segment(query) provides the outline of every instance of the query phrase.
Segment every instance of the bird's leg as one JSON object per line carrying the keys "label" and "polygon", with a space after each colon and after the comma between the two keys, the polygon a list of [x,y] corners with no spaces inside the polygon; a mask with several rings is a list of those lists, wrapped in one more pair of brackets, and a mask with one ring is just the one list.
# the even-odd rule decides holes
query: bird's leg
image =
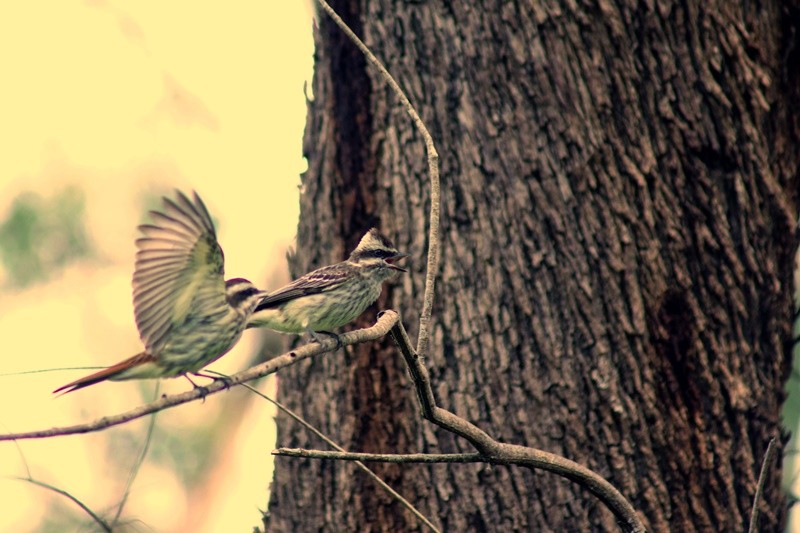
{"label": "bird's leg", "polygon": [[327,331],[314,331],[308,328],[308,331],[315,340],[320,344],[322,344],[322,340],[318,334],[323,334],[331,337],[336,340],[336,346],[334,349],[335,352],[343,346],[340,337],[335,333]]}
{"label": "bird's leg", "polygon": [[225,390],[229,390],[232,384],[232,380],[229,376],[211,375],[199,372],[193,372],[193,376],[201,377],[213,380],[214,382],[219,381],[223,382]]}
{"label": "bird's leg", "polygon": [[[189,374],[183,374],[183,378],[184,377],[193,385],[194,389],[199,389],[200,391],[201,397],[204,404],[205,398],[209,392],[207,388],[207,387],[202,386],[198,386],[188,375]],[[202,376],[200,377],[204,377],[206,376]],[[197,377],[197,374],[193,374],[196,375]]]}
{"label": "bird's leg", "polygon": [[317,333],[309,328],[307,328],[306,331],[317,343],[322,344],[323,341],[322,341],[321,337],[317,335]]}

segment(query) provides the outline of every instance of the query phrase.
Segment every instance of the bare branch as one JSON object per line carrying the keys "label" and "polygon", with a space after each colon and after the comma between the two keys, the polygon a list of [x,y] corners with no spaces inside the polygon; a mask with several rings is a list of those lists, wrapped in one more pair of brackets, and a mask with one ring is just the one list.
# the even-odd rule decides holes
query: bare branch
{"label": "bare branch", "polygon": [[457,434],[468,440],[479,452],[486,462],[497,464],[518,465],[550,471],[575,482],[587,489],[600,499],[617,517],[629,532],[644,532],[645,528],[635,509],[617,489],[598,474],[575,462],[551,453],[527,447],[497,442],[486,433],[470,422],[436,405],[428,374],[420,356],[414,352],[401,321],[399,319],[392,328],[390,334],[398,345],[405,360],[416,389],[422,416],[446,430]]}
{"label": "bare branch", "polygon": [[[150,422],[145,436],[144,443],[140,452],[130,471],[122,496],[117,507],[117,510],[111,524],[116,525],[118,522],[131,491],[133,484],[143,464],[149,450],[156,424],[156,414],[150,417]],[[156,399],[160,391],[160,383],[156,387],[153,395]]]}
{"label": "bare branch", "polygon": [[[195,389],[182,393],[168,396],[164,395],[158,400],[141,406],[121,414],[101,418],[88,423],[27,432],[0,434],[0,441],[43,438],[92,432],[125,423],[159,411],[206,397],[234,385],[251,381],[276,372],[301,360],[336,349],[336,340],[327,338],[322,344],[316,343],[307,344],[295,350],[282,354],[242,372],[232,375],[227,382],[216,381],[202,389]],[[342,345],[350,345],[378,339],[384,336],[400,318],[394,310],[381,313],[376,323],[370,327],[346,333],[339,336]]]}
{"label": "bare branch", "polygon": [[21,481],[25,481],[44,488],[67,498],[77,505],[85,512],[99,525],[102,530],[110,533],[113,527],[109,524],[80,500],[68,492],[47,483],[39,481],[30,477],[26,478],[20,477],[13,477],[10,479],[16,479]]}
{"label": "bare branch", "polygon": [[769,442],[762,463],[757,485],[757,487],[753,502],[748,533],[756,533],[758,530],[757,526],[759,511],[759,507],[767,477],[767,473],[773,457],[774,455],[774,445],[776,440],[774,436]]}
{"label": "bare branch", "polygon": [[395,93],[405,108],[424,140],[426,148],[431,188],[431,203],[429,221],[428,247],[425,290],[423,300],[423,306],[420,319],[417,347],[417,352],[422,357],[426,357],[428,352],[430,319],[435,292],[435,280],[438,269],[439,251],[440,186],[439,173],[439,157],[431,135],[415,109],[403,91],[388,71],[361,40],[347,25],[329,5],[325,0],[318,0],[321,7],[365,56],[370,63],[378,70],[381,76]]}
{"label": "bare branch", "polygon": [[429,454],[425,453],[409,454],[391,454],[357,453],[338,451],[313,450],[290,448],[279,448],[272,451],[273,455],[279,456],[313,458],[322,459],[352,461],[398,463],[467,463],[486,462],[485,457],[478,453],[444,454]]}
{"label": "bare branch", "polygon": [[[440,533],[440,530],[434,526],[432,522],[426,517],[407,500],[374,472],[367,467],[363,462],[356,460],[356,466],[369,476],[401,504],[405,507],[430,529],[436,533]],[[296,413],[281,403],[267,396],[248,384],[242,384],[253,393],[270,402],[286,414],[338,451],[333,453],[345,453],[343,449],[334,441],[327,436]]]}

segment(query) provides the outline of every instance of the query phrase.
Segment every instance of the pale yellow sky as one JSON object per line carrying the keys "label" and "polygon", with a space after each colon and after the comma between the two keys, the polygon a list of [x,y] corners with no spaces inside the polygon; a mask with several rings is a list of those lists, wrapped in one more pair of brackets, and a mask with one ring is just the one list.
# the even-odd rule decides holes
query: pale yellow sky
{"label": "pale yellow sky", "polygon": [[[130,284],[137,224],[142,221],[141,202],[146,196],[174,188],[198,190],[218,224],[218,237],[225,252],[227,277],[246,277],[261,285],[285,269],[285,248],[292,243],[297,224],[299,175],[305,168],[300,145],[305,121],[304,83],[310,82],[312,63],[311,8],[307,0],[296,2],[242,1],[220,3],[99,0],[5,3],[0,9],[0,147],[0,223],[16,195],[30,190],[47,198],[74,184],[85,192],[86,225],[96,257],[72,264],[46,282],[24,290],[0,291],[0,331],[5,353],[0,361],[0,374],[47,368],[112,364],[141,350],[133,318]],[[214,463],[201,465],[198,487],[189,491],[167,464],[148,460],[138,478],[123,516],[139,520],[138,530],[173,531],[246,531],[258,524],[258,508],[264,508],[269,480],[269,452],[275,443],[271,411],[264,402],[246,403],[228,393],[159,417],[159,429],[178,439],[189,439],[217,416],[232,422],[215,440]],[[55,387],[82,375],[80,370],[0,377],[0,430],[17,431],[78,423],[132,408],[142,402],[136,382],[103,384],[56,399],[50,393]],[[128,472],[109,467],[121,434],[141,441],[147,424],[144,420],[113,436],[114,429],[99,434],[19,443],[35,478],[71,491],[98,512],[105,511],[118,500]],[[0,531],[36,531],[47,518],[45,505],[58,497],[19,481],[0,479]],[[212,367],[223,372],[239,371],[253,353],[259,335],[248,331],[242,343]],[[19,451],[11,444],[0,445],[0,477],[26,475]],[[185,379],[163,383],[171,390],[186,389]],[[0,283],[6,278],[0,265]]]}

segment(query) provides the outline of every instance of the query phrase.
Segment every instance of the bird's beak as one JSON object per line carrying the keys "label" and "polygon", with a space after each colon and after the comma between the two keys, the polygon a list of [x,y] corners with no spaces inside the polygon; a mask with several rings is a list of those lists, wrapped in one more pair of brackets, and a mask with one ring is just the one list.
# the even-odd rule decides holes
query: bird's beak
{"label": "bird's beak", "polygon": [[407,270],[398,266],[393,264],[393,262],[404,258],[409,256],[410,254],[401,252],[385,259],[386,263],[393,269],[402,272],[407,272]]}

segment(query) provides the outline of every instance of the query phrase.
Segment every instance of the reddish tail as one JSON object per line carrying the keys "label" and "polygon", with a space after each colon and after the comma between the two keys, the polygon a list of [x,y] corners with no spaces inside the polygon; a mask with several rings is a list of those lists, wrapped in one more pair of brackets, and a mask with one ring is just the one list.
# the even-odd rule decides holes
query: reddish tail
{"label": "reddish tail", "polygon": [[143,352],[107,368],[69,383],[54,390],[53,394],[64,391],[64,394],[107,380],[129,369],[155,360],[152,355]]}

